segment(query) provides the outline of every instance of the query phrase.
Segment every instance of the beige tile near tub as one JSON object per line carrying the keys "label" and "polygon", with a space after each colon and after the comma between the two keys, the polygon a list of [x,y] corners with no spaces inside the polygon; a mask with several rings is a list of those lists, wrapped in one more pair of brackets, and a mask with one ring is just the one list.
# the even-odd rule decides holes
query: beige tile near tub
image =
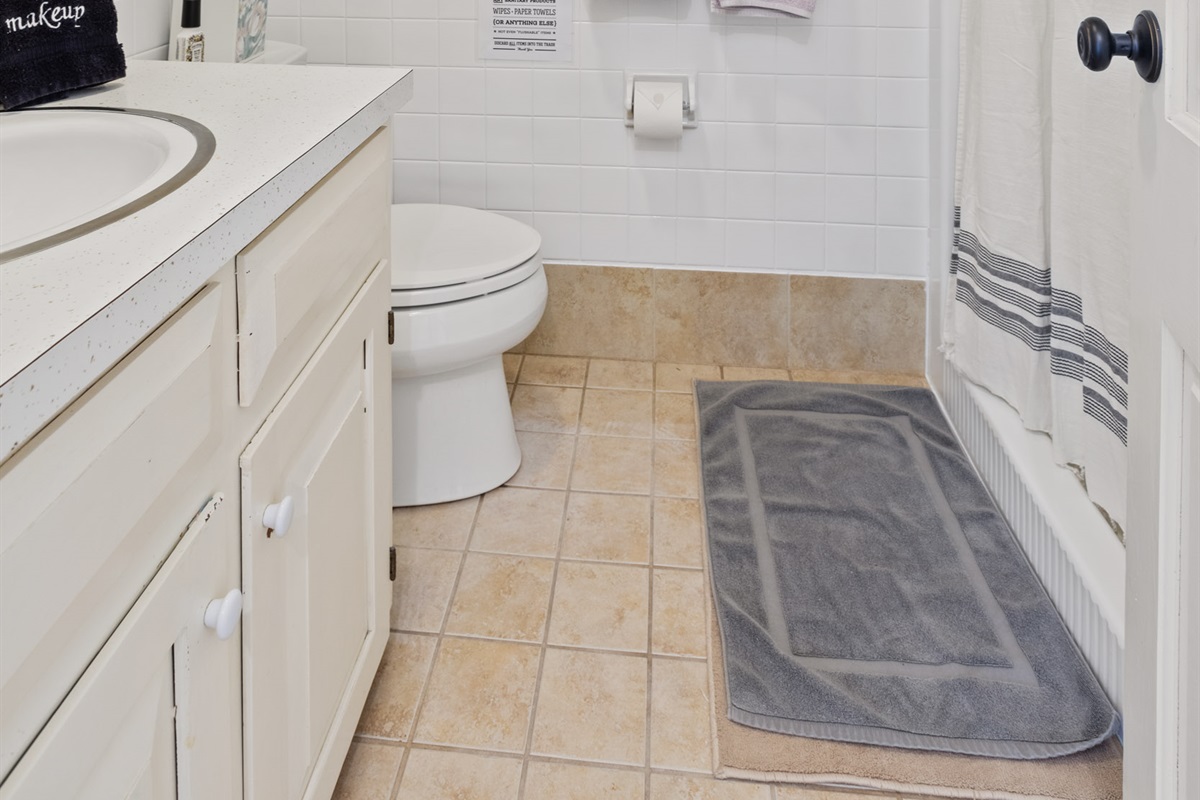
{"label": "beige tile near tub", "polygon": [[600,359],[593,358],[590,362],[586,386],[590,388],[640,390],[650,390],[654,388],[654,363],[649,361],[635,361]]}
{"label": "beige tile near tub", "polygon": [[524,748],[536,685],[540,648],[532,645],[444,636],[435,660],[413,738],[416,742],[520,753]]}
{"label": "beige tile near tub", "polygon": [[502,355],[502,361],[506,383],[512,384],[517,381],[523,358],[522,354],[509,352]]}
{"label": "beige tile near tub", "polygon": [[618,769],[557,762],[531,761],[528,766],[523,800],[644,800],[645,780],[643,772],[624,769]]}
{"label": "beige tile near tub", "polygon": [[390,745],[356,742],[352,742],[332,796],[332,800],[390,800],[404,752],[403,748]]}
{"label": "beige tile near tub", "polygon": [[588,368],[588,358],[536,355],[527,355],[524,360],[519,382],[523,384],[532,384],[580,388],[584,386]]}
{"label": "beige tile near tub", "polygon": [[578,428],[582,395],[582,389],[552,386],[540,386],[517,383],[511,402],[514,423],[517,430],[550,433],[574,434]]}
{"label": "beige tile near tub", "polygon": [[359,722],[357,731],[360,735],[404,741],[409,739],[417,705],[428,674],[437,637],[411,634],[394,633],[390,636]]}
{"label": "beige tile near tub", "polygon": [[789,306],[788,276],[732,272],[655,270],[655,359],[671,362],[772,367],[786,367]]}
{"label": "beige tile near tub", "polygon": [[650,494],[651,487],[652,441],[644,439],[586,436],[579,436],[571,478],[571,490],[641,494]]}
{"label": "beige tile near tub", "polygon": [[446,624],[445,633],[532,642],[542,641],[549,606],[554,567],[553,561],[548,559],[469,553],[466,557]]}
{"label": "beige tile near tub", "polygon": [[703,538],[704,533],[699,500],[693,499],[656,497],[654,501],[653,518],[653,558],[655,566],[699,568],[703,565]]}
{"label": "beige tile near tub", "polygon": [[506,485],[521,487],[557,489],[565,489],[568,485],[575,445],[575,437],[570,435],[516,431],[522,455],[521,466]]}
{"label": "beige tile near tub", "polygon": [[694,498],[699,497],[699,464],[697,442],[688,440],[677,441],[660,439],[654,442],[653,479],[655,496],[666,496]]}
{"label": "beige tile near tub", "polygon": [[470,545],[470,550],[509,554],[553,557],[557,552],[566,496],[565,492],[557,490],[521,488],[504,486],[484,494]]}
{"label": "beige tile near tub", "polygon": [[696,418],[693,395],[689,394],[679,394],[667,392],[657,392],[655,396],[655,437],[669,439],[696,439]]}
{"label": "beige tile near tub", "polygon": [[771,787],[766,784],[750,783],[727,780],[719,780],[705,776],[687,776],[656,773],[651,775],[649,800],[771,800]]}
{"label": "beige tile near tub", "polygon": [[721,367],[713,365],[706,365],[675,363],[657,363],[655,367],[655,389],[659,392],[693,393],[693,380],[721,380]]}
{"label": "beige tile near tub", "polygon": [[652,651],[657,654],[702,657],[707,655],[705,609],[706,599],[703,572],[655,568],[653,577]]}
{"label": "beige tile near tub", "polygon": [[391,629],[396,630],[436,633],[440,631],[462,558],[460,553],[440,550],[397,548],[397,573],[393,588],[393,599],[391,611]]}
{"label": "beige tile near tub", "polygon": [[572,492],[569,496],[563,534],[561,554],[563,558],[643,564],[648,563],[650,552],[651,514],[651,500],[647,496],[599,494]]}
{"label": "beige tile near tub", "polygon": [[651,683],[650,760],[653,767],[711,773],[710,708],[708,693],[708,668],[704,661],[687,661],[653,657]]}
{"label": "beige tile near tub", "polygon": [[924,373],[925,283],[917,281],[824,277],[793,275],[790,279],[791,313],[789,365],[790,369],[892,372],[915,375]]}
{"label": "beige tile near tub", "polygon": [[559,566],[555,585],[548,644],[646,653],[647,647],[647,627],[649,607],[649,576],[647,568],[602,563],[562,561]]}
{"label": "beige tile near tub", "polygon": [[839,371],[819,370],[791,370],[791,379],[796,382],[837,383],[859,385],[873,385],[902,386],[918,388],[928,388],[928,384],[923,375],[886,372]]}
{"label": "beige tile near tub", "polygon": [[579,431],[584,434],[644,438],[650,438],[653,432],[653,393],[646,391],[587,389],[584,395]]}
{"label": "beige tile near tub", "polygon": [[393,543],[400,547],[410,547],[452,549],[465,549],[479,502],[478,496],[458,501],[426,506],[393,508]]}
{"label": "beige tile near tub", "polygon": [[420,748],[412,748],[404,770],[395,800],[517,800],[523,763],[517,758],[458,752],[433,751]]}
{"label": "beige tile near tub", "polygon": [[789,370],[782,368],[764,368],[727,366],[722,368],[722,376],[725,381],[750,381],[779,380],[786,381],[790,379]]}
{"label": "beige tile near tub", "polygon": [[647,659],[642,657],[547,648],[545,655],[532,741],[532,754],[637,766],[645,764],[646,754],[647,690]]}
{"label": "beige tile near tub", "polygon": [[[860,792],[844,789],[828,789],[800,786],[775,786],[776,800],[902,800],[895,794],[888,792],[880,792],[870,791]],[[917,795],[904,795],[904,800],[921,800]]]}
{"label": "beige tile near tub", "polygon": [[538,326],[525,342],[525,353],[530,354],[585,356],[610,359],[651,360],[654,356],[653,270],[644,268],[545,265],[549,291],[546,309]]}

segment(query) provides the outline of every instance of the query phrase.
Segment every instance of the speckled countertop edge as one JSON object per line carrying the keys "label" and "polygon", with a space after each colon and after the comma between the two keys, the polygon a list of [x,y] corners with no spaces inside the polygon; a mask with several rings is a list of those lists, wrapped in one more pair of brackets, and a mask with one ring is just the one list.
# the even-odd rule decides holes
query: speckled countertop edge
{"label": "speckled countertop edge", "polygon": [[149,207],[96,232],[0,266],[0,461],[25,442],[201,287],[232,258],[412,97],[412,72],[402,69],[130,62],[128,78],[52,105],[150,109],[188,116],[212,129],[218,146],[210,164],[183,187]]}

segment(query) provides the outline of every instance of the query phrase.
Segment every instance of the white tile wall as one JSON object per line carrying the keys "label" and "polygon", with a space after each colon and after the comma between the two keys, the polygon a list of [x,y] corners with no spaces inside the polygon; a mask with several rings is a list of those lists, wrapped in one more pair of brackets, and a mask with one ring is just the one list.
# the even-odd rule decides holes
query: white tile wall
{"label": "white tile wall", "polygon": [[167,42],[169,34],[171,0],[115,0],[118,22],[117,39],[123,46],[127,58],[140,58],[165,59]]}
{"label": "white tile wall", "polygon": [[[313,62],[417,66],[414,99],[395,120],[397,200],[441,201],[493,208],[539,228],[548,260],[921,277],[927,273],[929,142],[929,0],[821,0],[813,21],[723,17],[709,12],[709,0],[576,0],[575,56],[571,63],[482,62],[476,57],[475,0],[271,0],[269,35],[307,45]],[[667,144],[636,139],[623,123],[623,69],[697,71],[700,127]],[[129,5],[161,0],[117,0]]]}

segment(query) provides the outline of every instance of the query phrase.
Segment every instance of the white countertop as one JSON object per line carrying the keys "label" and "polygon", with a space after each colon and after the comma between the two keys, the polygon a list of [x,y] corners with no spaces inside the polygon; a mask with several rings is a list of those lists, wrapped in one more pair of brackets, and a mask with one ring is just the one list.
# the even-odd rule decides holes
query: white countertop
{"label": "white countertop", "polygon": [[162,200],[95,232],[0,266],[0,460],[25,441],[194,293],[244,247],[412,97],[412,73],[404,68],[314,67],[130,61],[126,78],[49,105],[108,107],[155,110],[191,118],[211,129],[217,143],[212,160],[192,179]]}

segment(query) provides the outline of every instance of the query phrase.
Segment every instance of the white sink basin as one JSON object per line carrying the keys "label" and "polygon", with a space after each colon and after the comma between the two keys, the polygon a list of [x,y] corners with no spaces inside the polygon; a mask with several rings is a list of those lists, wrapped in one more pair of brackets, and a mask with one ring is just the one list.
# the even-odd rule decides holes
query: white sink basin
{"label": "white sink basin", "polygon": [[211,132],[194,121],[154,112],[92,109],[39,109],[0,114],[0,260],[9,260],[87,233],[129,214],[168,194],[200,170],[213,154],[214,142]]}

